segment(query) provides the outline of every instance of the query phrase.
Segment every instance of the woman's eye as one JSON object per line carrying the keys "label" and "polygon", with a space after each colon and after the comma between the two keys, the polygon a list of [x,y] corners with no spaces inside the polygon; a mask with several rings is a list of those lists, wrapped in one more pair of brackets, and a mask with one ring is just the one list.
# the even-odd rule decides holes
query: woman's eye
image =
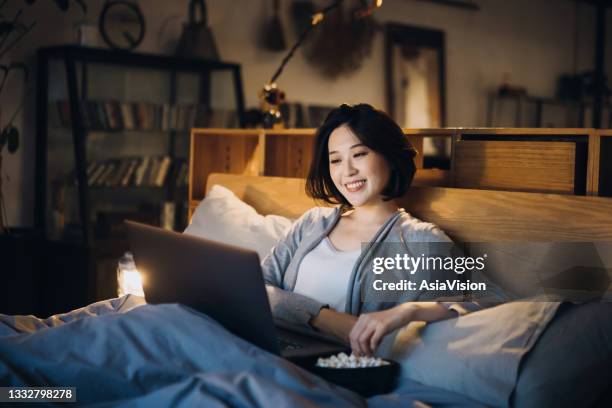
{"label": "woman's eye", "polygon": [[335,164],[340,163],[340,160],[338,159],[334,159],[330,161],[331,164]]}
{"label": "woman's eye", "polygon": [[354,156],[354,157],[358,157],[365,156],[369,153],[367,152],[358,152],[360,153],[356,153]]}

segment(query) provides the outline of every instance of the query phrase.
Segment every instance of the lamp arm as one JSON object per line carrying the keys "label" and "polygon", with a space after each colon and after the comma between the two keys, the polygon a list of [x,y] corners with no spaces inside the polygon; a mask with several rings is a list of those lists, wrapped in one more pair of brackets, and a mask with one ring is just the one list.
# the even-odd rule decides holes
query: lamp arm
{"label": "lamp arm", "polygon": [[331,4],[312,15],[312,19],[310,25],[305,29],[303,31],[298,39],[287,54],[283,59],[280,65],[270,80],[268,84],[273,84],[283,71],[284,68],[289,61],[293,56],[295,51],[299,48],[308,35],[312,30],[317,25],[324,20],[326,14],[332,10],[338,7],[344,0],[336,0]]}

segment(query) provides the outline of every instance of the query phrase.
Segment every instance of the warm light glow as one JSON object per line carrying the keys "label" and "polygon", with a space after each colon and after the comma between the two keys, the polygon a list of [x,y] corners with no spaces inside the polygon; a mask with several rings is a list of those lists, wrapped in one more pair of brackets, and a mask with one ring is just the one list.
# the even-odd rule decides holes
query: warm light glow
{"label": "warm light glow", "polygon": [[314,26],[320,23],[324,18],[324,13],[320,12],[313,14],[312,16],[311,25]]}
{"label": "warm light glow", "polygon": [[383,2],[383,0],[377,0],[376,3],[376,7],[381,7]]}
{"label": "warm light glow", "polygon": [[118,275],[118,296],[123,296],[129,294],[131,294],[144,297],[143,286],[143,277],[136,268],[129,270],[125,270],[121,271]]}

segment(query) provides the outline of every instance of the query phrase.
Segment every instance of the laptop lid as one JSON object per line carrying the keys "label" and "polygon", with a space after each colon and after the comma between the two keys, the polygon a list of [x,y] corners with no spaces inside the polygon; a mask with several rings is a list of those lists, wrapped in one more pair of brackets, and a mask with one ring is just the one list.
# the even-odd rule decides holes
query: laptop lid
{"label": "laptop lid", "polygon": [[147,303],[180,303],[206,314],[216,320],[232,333],[272,353],[279,354],[275,329],[258,256],[256,252],[200,238],[134,222],[126,221],[130,245],[138,269],[143,277],[143,289]]}

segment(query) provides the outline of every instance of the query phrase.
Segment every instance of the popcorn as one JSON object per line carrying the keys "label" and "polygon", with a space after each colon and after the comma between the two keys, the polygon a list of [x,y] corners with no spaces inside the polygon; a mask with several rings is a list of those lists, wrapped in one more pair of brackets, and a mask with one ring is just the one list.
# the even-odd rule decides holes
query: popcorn
{"label": "popcorn", "polygon": [[317,367],[330,368],[354,368],[377,367],[387,365],[390,363],[378,357],[359,357],[352,354],[349,357],[346,353],[342,352],[337,355],[333,355],[328,358],[318,358],[316,365]]}

